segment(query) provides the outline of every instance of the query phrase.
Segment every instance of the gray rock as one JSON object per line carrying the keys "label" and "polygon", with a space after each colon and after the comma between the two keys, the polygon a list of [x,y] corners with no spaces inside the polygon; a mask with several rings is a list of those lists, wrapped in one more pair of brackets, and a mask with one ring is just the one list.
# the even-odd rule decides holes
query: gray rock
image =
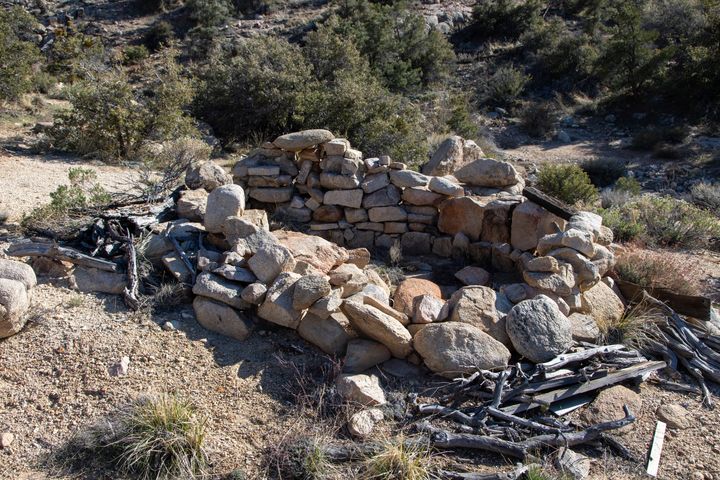
{"label": "gray rock", "polygon": [[289,187],[267,188],[251,188],[249,191],[249,196],[257,201],[265,203],[271,203],[275,204],[289,202],[292,198],[295,189],[291,186]]}
{"label": "gray rock", "polygon": [[257,311],[259,317],[276,324],[289,328],[296,329],[300,321],[301,312],[292,308],[295,282],[302,276],[291,272],[283,272],[277,278],[267,291],[266,298]]}
{"label": "gray rock", "polygon": [[223,229],[223,224],[228,217],[242,216],[245,206],[245,194],[243,188],[238,185],[231,184],[219,187],[213,190],[208,197],[204,224],[206,231],[214,233],[221,233]]}
{"label": "gray rock", "polygon": [[406,210],[398,206],[386,206],[380,207],[370,208],[368,212],[370,221],[373,222],[403,222],[407,220],[407,214]]}
{"label": "gray rock", "polygon": [[298,328],[298,333],[303,339],[316,346],[329,355],[340,356],[345,353],[348,342],[353,336],[353,332],[347,319],[344,314],[337,312],[325,318],[319,317],[310,313],[306,313],[300,322]]}
{"label": "gray rock", "polygon": [[410,170],[392,170],[390,173],[390,182],[396,186],[401,188],[414,187],[424,187],[428,185],[430,178],[424,174]]}
{"label": "gray rock", "polygon": [[242,299],[240,295],[242,288],[241,286],[214,274],[208,273],[201,273],[197,278],[193,290],[194,294],[210,298],[229,305],[237,309],[242,310],[248,309],[250,305]]}
{"label": "gray rock", "polygon": [[349,142],[345,139],[337,138],[322,144],[324,150],[327,155],[343,155],[350,146]]}
{"label": "gray rock", "polygon": [[452,173],[463,165],[463,138],[459,136],[451,136],[440,144],[438,148],[433,154],[429,162],[423,166],[422,171],[428,175],[447,175]]}
{"label": "gray rock", "polygon": [[571,326],[572,338],[577,341],[595,343],[600,337],[601,333],[597,323],[592,316],[576,312],[568,316]]}
{"label": "gray rock", "polygon": [[337,390],[339,395],[345,400],[349,402],[361,404],[367,406],[375,406],[382,405],[386,403],[385,395],[379,383],[379,379],[373,375],[354,374],[356,375],[340,375],[337,380]]}
{"label": "gray rock", "polygon": [[227,264],[215,269],[211,272],[230,280],[243,283],[252,283],[257,280],[256,276],[248,269]]}
{"label": "gray rock", "polygon": [[347,352],[344,360],[343,371],[347,373],[360,373],[390,359],[391,357],[391,352],[385,345],[371,340],[363,339],[353,339],[348,342],[347,347]]}
{"label": "gray rock", "polygon": [[480,329],[505,345],[510,346],[510,339],[506,332],[506,314],[513,306],[504,295],[499,294],[489,287],[479,286],[469,286],[456,291],[449,301],[451,308],[450,321],[470,324]]}
{"label": "gray rock", "polygon": [[345,220],[349,223],[355,224],[365,222],[369,219],[368,214],[366,209],[360,208],[346,208],[345,211]]}
{"label": "gray rock", "polygon": [[571,324],[567,317],[560,312],[556,303],[543,294],[532,299],[523,301],[513,307],[507,315],[506,324],[507,333],[517,351],[532,362],[539,363],[548,361],[569,348],[573,344]]}
{"label": "gray rock", "polygon": [[295,267],[295,260],[289,250],[283,246],[275,244],[267,246],[258,250],[248,261],[248,266],[259,280],[264,283],[269,284],[282,272],[287,272],[292,271]]}
{"label": "gray rock", "polygon": [[379,409],[375,408],[373,409],[363,410],[352,415],[348,423],[348,430],[354,437],[365,438],[371,434],[377,423],[384,419],[384,413]]}
{"label": "gray rock", "polygon": [[362,206],[363,194],[363,190],[359,189],[354,189],[352,190],[331,190],[326,192],[324,196],[323,203],[327,205],[337,205],[352,208],[359,208]]}
{"label": "gray rock", "polygon": [[390,183],[387,173],[379,173],[375,174],[366,175],[361,185],[362,188],[365,193],[369,194],[377,191],[388,186]]}
{"label": "gray rock", "polygon": [[431,253],[431,236],[429,233],[419,232],[409,232],[402,235],[401,240],[401,249],[404,254],[411,255],[423,255]]}
{"label": "gray rock", "polygon": [[5,338],[13,335],[19,332],[25,324],[24,314],[28,310],[30,303],[26,287],[21,281],[12,279],[0,278],[0,338]]}
{"label": "gray rock", "polygon": [[519,183],[521,180],[519,175],[513,166],[507,162],[486,158],[481,158],[467,164],[452,174],[461,182],[469,185],[483,187],[504,187],[513,185]]}
{"label": "gray rock", "polygon": [[263,301],[267,292],[267,288],[264,284],[260,283],[252,283],[243,289],[241,293],[241,298],[250,304],[255,305],[260,305]]}
{"label": "gray rock", "polygon": [[435,206],[446,198],[442,195],[438,194],[421,187],[413,187],[403,189],[402,199],[404,203],[412,205],[423,206]]}
{"label": "gray rock", "polygon": [[207,329],[239,340],[244,340],[251,334],[253,325],[242,313],[237,311],[224,303],[221,303],[202,296],[196,296],[193,302],[193,306],[198,323]]}
{"label": "gray rock", "polygon": [[444,320],[444,318],[440,318],[445,302],[432,295],[424,294],[414,298],[413,323],[422,324],[431,323]]}
{"label": "gray rock", "polygon": [[232,176],[224,171],[224,169],[212,161],[206,161],[201,163],[189,165],[185,176],[185,184],[191,189],[204,189],[209,192],[221,186],[232,184]]}
{"label": "gray rock", "polygon": [[297,152],[310,147],[328,142],[334,139],[334,135],[330,131],[322,129],[312,129],[283,135],[275,139],[272,143],[278,148],[288,151]]}
{"label": "gray rock", "polygon": [[302,277],[296,282],[293,297],[293,307],[297,310],[303,310],[308,308],[321,298],[329,294],[333,290],[327,277],[322,275],[308,275]]}
{"label": "gray rock", "polygon": [[26,263],[5,259],[0,259],[0,279],[7,279],[19,281],[24,285],[26,289],[31,289],[37,285],[37,279],[34,271],[32,267]]}
{"label": "gray rock", "polygon": [[453,197],[464,196],[464,188],[460,185],[454,182],[447,178],[435,176],[431,178],[428,186],[431,191],[444,195]]}
{"label": "gray rock", "polygon": [[591,463],[589,458],[570,449],[563,446],[557,453],[557,466],[560,471],[574,480],[582,480],[588,477],[590,471]]}
{"label": "gray rock", "polygon": [[664,422],[672,429],[688,429],[691,425],[691,416],[689,411],[682,406],[677,404],[668,404],[666,405],[662,405],[657,409],[656,414],[659,419]]}
{"label": "gray rock", "polygon": [[422,358],[429,369],[448,378],[453,378],[462,374],[471,373],[479,369],[492,369],[504,367],[508,364],[511,355],[508,349],[501,343],[494,339],[478,328],[468,324],[452,322],[445,322],[431,324],[424,327],[415,335],[413,342],[415,349]]}
{"label": "gray rock", "polygon": [[360,182],[358,175],[344,175],[324,172],[320,174],[320,182],[321,186],[329,190],[354,189],[359,188]]}
{"label": "gray rock", "polygon": [[486,270],[480,267],[468,266],[456,272],[455,277],[463,283],[468,286],[476,285],[481,286],[487,286],[490,280],[490,273]]}
{"label": "gray rock", "polygon": [[106,293],[115,295],[122,294],[127,285],[127,276],[123,274],[76,266],[71,277],[71,284],[78,290],[82,292],[93,292]]}
{"label": "gray rock", "polygon": [[340,266],[329,272],[329,280],[331,285],[342,287],[342,293],[343,299],[361,291],[368,284],[368,277],[359,267],[350,263],[340,265]]}
{"label": "gray rock", "polygon": [[179,218],[185,218],[192,221],[202,222],[205,214],[208,194],[206,190],[202,189],[195,190],[186,190],[180,193],[180,196],[176,203],[177,214]]}
{"label": "gray rock", "polygon": [[362,207],[366,209],[377,207],[390,206],[397,206],[401,200],[401,191],[395,185],[391,185],[385,188],[364,196],[362,204]]}
{"label": "gray rock", "polygon": [[339,310],[343,301],[342,296],[342,289],[335,289],[325,296],[318,300],[310,307],[308,311],[313,314],[322,318],[326,318],[331,314]]}

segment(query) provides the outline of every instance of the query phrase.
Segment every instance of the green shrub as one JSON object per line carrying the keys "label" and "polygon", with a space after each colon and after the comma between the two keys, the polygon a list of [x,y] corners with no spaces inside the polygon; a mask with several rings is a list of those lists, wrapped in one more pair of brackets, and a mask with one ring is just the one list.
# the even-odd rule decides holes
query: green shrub
{"label": "green shrub", "polygon": [[688,131],[686,127],[666,127],[662,128],[651,128],[643,129],[635,133],[632,140],[632,147],[641,150],[654,150],[664,144],[678,144],[684,142],[688,135]]}
{"label": "green shrub", "polygon": [[158,21],[151,26],[145,36],[144,42],[148,49],[154,52],[159,50],[161,47],[170,45],[174,38],[174,32],[171,24],[166,21]]}
{"label": "green shrub", "polygon": [[100,39],[76,31],[73,26],[69,25],[55,30],[55,40],[47,54],[47,67],[48,72],[65,82],[71,83],[82,78],[89,69],[89,65],[99,66],[105,62],[105,52]]}
{"label": "green shrub", "polygon": [[123,65],[136,65],[140,63],[149,57],[149,52],[147,48],[143,45],[128,45],[123,50]]}
{"label": "green shrub", "polygon": [[101,462],[118,469],[123,474],[146,480],[168,480],[178,478],[194,478],[205,475],[208,461],[204,445],[206,420],[198,415],[194,407],[188,402],[173,396],[162,395],[141,398],[75,435],[62,452],[78,466],[86,466]]}
{"label": "green shrub", "polygon": [[626,192],[632,195],[638,195],[641,193],[642,187],[640,183],[633,177],[620,177],[615,183],[614,188],[619,191]]}
{"label": "green shrub", "polygon": [[624,161],[612,159],[595,158],[582,162],[581,167],[589,176],[593,184],[600,188],[603,188],[611,185],[626,173],[626,165]]}
{"label": "green shrub", "polygon": [[538,175],[538,188],[547,194],[555,197],[570,205],[581,203],[584,204],[589,204],[595,201],[598,197],[598,193],[587,174],[577,165],[547,165],[542,167]]}
{"label": "green shrub", "polygon": [[204,27],[217,27],[224,24],[231,17],[232,5],[230,0],[188,0],[186,3],[190,19],[194,21],[197,26]]}
{"label": "green shrub", "polygon": [[549,102],[530,102],[523,107],[520,113],[520,126],[531,136],[537,138],[547,138],[551,137],[555,130],[555,107]]}
{"label": "green shrub", "polygon": [[474,21],[473,30],[483,37],[498,37],[516,39],[524,32],[531,28],[534,24],[541,20],[541,12],[545,5],[539,0],[485,0],[477,2],[473,10],[473,17]]}
{"label": "green shrub", "polygon": [[0,6],[0,60],[0,100],[17,100],[22,94],[31,90],[33,86],[33,65],[40,60],[40,52],[36,45],[30,42],[23,40],[36,24],[36,20],[21,7],[17,7],[7,10]]}
{"label": "green shrub", "polygon": [[488,99],[496,104],[508,106],[514,103],[522,93],[530,78],[519,69],[511,65],[499,67],[492,76],[487,80],[487,84],[483,86]]}
{"label": "green shrub", "polygon": [[691,197],[694,204],[706,209],[720,216],[720,184],[702,182],[695,185],[691,188]]}
{"label": "green shrub", "polygon": [[92,73],[90,77],[74,86],[70,93],[71,110],[62,113],[58,116],[53,134],[58,146],[82,154],[93,154],[107,160],[135,159],[144,141],[151,140],[159,141],[194,132],[190,117],[183,110],[192,98],[192,88],[190,82],[181,76],[180,67],[175,63],[173,51],[168,51],[158,65],[149,67],[145,74],[148,81],[147,89],[153,92],[153,96],[147,96],[145,88],[132,86],[124,73],[119,70]]}
{"label": "green shrub", "polygon": [[448,128],[454,133],[463,137],[472,139],[478,136],[479,127],[473,120],[471,116],[469,103],[467,97],[460,95],[454,95],[450,101],[450,117],[447,122]]}
{"label": "green shrub", "polygon": [[330,18],[327,24],[335,33],[353,42],[358,50],[368,59],[370,65],[385,87],[393,91],[416,91],[422,87],[438,83],[448,78],[452,73],[455,58],[452,47],[445,37],[435,29],[427,29],[423,17],[407,8],[405,2],[392,2],[398,4],[386,5],[365,0],[346,0],[341,3],[337,19]]}
{"label": "green shrub", "polygon": [[255,14],[259,13],[264,14],[268,12],[279,3],[277,0],[233,0],[233,4],[237,12],[243,14]]}
{"label": "green shrub", "polygon": [[135,4],[140,11],[146,13],[151,13],[162,12],[172,8],[174,8],[181,4],[181,0],[135,0]]}
{"label": "green shrub", "polygon": [[605,224],[614,230],[619,240],[624,241],[639,239],[653,246],[666,246],[684,248],[716,248],[717,239],[720,235],[720,221],[712,214],[682,200],[667,197],[644,195],[619,207],[614,207],[602,212]]}

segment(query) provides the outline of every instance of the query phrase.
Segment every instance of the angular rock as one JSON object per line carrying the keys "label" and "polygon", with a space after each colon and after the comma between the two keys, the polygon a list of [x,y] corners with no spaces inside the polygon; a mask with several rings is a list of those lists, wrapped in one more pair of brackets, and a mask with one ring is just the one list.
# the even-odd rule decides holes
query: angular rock
{"label": "angular rock", "polygon": [[596,321],[592,316],[587,315],[575,312],[569,315],[568,318],[571,324],[572,338],[577,341],[592,343],[596,343],[600,337],[601,333]]}
{"label": "angular rock", "polygon": [[344,354],[349,340],[354,336],[348,320],[342,313],[337,312],[330,315],[326,318],[319,317],[310,313],[306,313],[300,322],[297,330],[299,335],[308,342],[316,346],[329,355],[339,356]]}
{"label": "angular rock", "polygon": [[345,139],[337,138],[323,144],[322,146],[324,150],[327,155],[343,155],[348,148],[350,148],[350,143]]}
{"label": "angular rock", "polygon": [[372,375],[355,374],[353,375],[340,375],[337,380],[337,390],[339,395],[345,400],[349,402],[361,404],[367,406],[373,406],[384,405],[386,401],[384,392],[380,385],[379,380],[376,376]]}
{"label": "angular rock", "polygon": [[387,173],[376,173],[376,174],[365,175],[363,182],[361,183],[361,187],[366,194],[370,194],[388,186],[391,182]]}
{"label": "angular rock", "polygon": [[669,428],[674,429],[688,429],[691,425],[690,412],[682,406],[678,404],[669,404],[665,405],[661,405],[656,412],[658,419],[666,423]]}
{"label": "angular rock", "polygon": [[467,286],[475,286],[473,285],[485,286],[489,284],[490,278],[490,273],[486,270],[480,267],[468,266],[455,273],[455,277]]}
{"label": "angular rock", "polygon": [[402,199],[404,203],[421,206],[428,205],[433,206],[438,204],[446,198],[441,195],[419,187],[414,187],[412,188],[405,188],[402,195]]}
{"label": "angular rock", "polygon": [[368,212],[370,221],[373,222],[403,222],[407,220],[407,214],[406,210],[398,206],[386,206],[380,207],[370,208]]}
{"label": "angular rock", "polygon": [[533,287],[542,290],[546,290],[558,295],[563,296],[572,294],[575,284],[575,279],[572,268],[569,264],[559,264],[559,273],[545,272],[523,271],[523,277],[526,283]]}
{"label": "angular rock", "polygon": [[513,307],[508,314],[506,320],[506,329],[515,349],[526,358],[535,363],[540,363],[548,361],[567,350],[573,344],[571,324],[567,317],[560,312],[556,303],[543,294],[532,299],[523,301]]}
{"label": "angular rock", "polygon": [[506,345],[510,346],[510,340],[506,332],[506,314],[513,306],[504,295],[499,294],[489,287],[477,286],[471,287],[464,287],[454,293],[449,301],[451,312],[448,320],[454,322],[471,324],[485,332],[495,339]]}
{"label": "angular rock", "polygon": [[365,438],[371,434],[376,424],[384,419],[384,413],[379,409],[367,409],[353,414],[348,422],[348,430],[354,437]]}
{"label": "angular rock", "polygon": [[554,233],[557,231],[553,224],[557,225],[557,229],[564,229],[566,222],[533,202],[525,201],[516,207],[513,211],[511,225],[511,237],[510,242],[514,248],[525,251],[533,250],[537,247],[539,239],[546,235]]}
{"label": "angular rock", "polygon": [[316,145],[327,143],[334,139],[334,135],[330,131],[322,129],[312,129],[298,132],[288,133],[277,138],[272,142],[276,147],[286,151],[297,152]]}
{"label": "angular rock", "polygon": [[290,272],[284,272],[279,275],[275,281],[268,289],[265,300],[257,311],[258,316],[270,322],[289,328],[296,329],[300,321],[301,312],[293,308],[293,300],[295,283],[302,277],[300,275]]}
{"label": "angular rock", "polygon": [[412,350],[412,337],[405,327],[396,319],[369,305],[356,303],[351,301],[345,301],[341,307],[343,311],[349,318],[352,326],[364,335],[381,343],[387,347],[396,358],[405,358]]}
{"label": "angular rock", "polygon": [[345,298],[361,291],[367,283],[368,279],[364,272],[354,264],[348,263],[340,266],[328,273],[330,280],[330,284],[334,286],[338,286],[342,287],[342,297]]}
{"label": "angular rock", "polygon": [[368,220],[368,214],[366,210],[362,208],[345,208],[345,219],[348,223],[355,224],[369,221]]}
{"label": "angular rock", "polygon": [[363,339],[353,339],[348,342],[347,347],[347,352],[344,361],[343,372],[352,373],[360,373],[391,358],[391,352],[385,345],[371,340]]}
{"label": "angular rock", "polygon": [[180,196],[176,203],[177,214],[179,218],[185,218],[192,221],[202,222],[206,211],[208,192],[203,189],[198,189],[196,190],[186,190],[180,193]]}
{"label": "angular rock", "polygon": [[270,245],[258,250],[248,261],[248,266],[260,281],[267,284],[272,282],[281,272],[291,272],[295,267],[295,259],[290,251],[282,245]]}
{"label": "angular rock", "polygon": [[28,294],[25,285],[19,280],[0,278],[0,338],[5,338],[13,335],[17,333],[22,329],[26,322],[24,316],[30,305]]}
{"label": "angular rock", "polygon": [[589,258],[595,257],[596,251],[592,234],[575,229],[570,229],[563,232],[547,235],[538,240],[537,251],[539,255],[544,255],[553,250],[560,247],[568,247],[576,250]]}
{"label": "angular rock", "polygon": [[557,457],[557,464],[558,470],[567,475],[573,480],[582,480],[588,477],[590,472],[591,462],[589,458],[570,449],[563,446],[558,452]]}
{"label": "angular rock", "polygon": [[412,278],[401,281],[395,291],[393,297],[393,303],[394,309],[409,316],[413,316],[414,301],[416,297],[426,294],[428,294],[442,300],[442,293],[440,287],[436,284],[428,280],[416,278]]}
{"label": "angular rock", "polygon": [[253,324],[241,313],[237,311],[226,304],[201,296],[196,296],[193,302],[193,306],[197,320],[204,328],[241,341],[247,338],[252,331]]}
{"label": "angular rock", "polygon": [[267,290],[267,288],[264,284],[260,283],[252,283],[243,289],[241,293],[241,298],[248,303],[254,305],[260,305],[264,301]]}
{"label": "angular rock", "polygon": [[508,199],[499,199],[488,202],[484,207],[484,211],[482,231],[482,240],[494,243],[509,243],[511,240],[511,214],[512,210],[519,203],[519,199],[512,198]]}
{"label": "angular rock", "polygon": [[343,302],[341,294],[342,294],[342,289],[336,289],[317,301],[310,307],[308,311],[313,314],[322,318],[326,318],[334,312],[338,311]]}
{"label": "angular rock", "polygon": [[432,323],[444,320],[444,318],[440,318],[445,302],[432,295],[425,294],[414,298],[414,304],[413,323],[420,324]]}
{"label": "angular rock", "polygon": [[514,185],[521,182],[521,178],[513,166],[507,162],[486,158],[482,158],[473,161],[467,164],[452,174],[462,183],[474,186],[485,187],[504,187]]}
{"label": "angular rock", "polygon": [[352,190],[330,190],[325,193],[323,203],[326,205],[337,205],[352,208],[359,208],[362,206],[363,194],[363,190],[359,189]]}
{"label": "angular rock", "polygon": [[327,278],[322,275],[308,275],[302,277],[296,282],[293,297],[293,308],[297,310],[303,310],[308,308],[319,299],[329,294],[333,290]]}
{"label": "angular rock", "polygon": [[390,182],[396,186],[401,188],[416,187],[424,187],[428,185],[430,178],[424,174],[410,170],[393,170],[389,172]]}
{"label": "angular rock", "polygon": [[224,222],[229,217],[242,216],[245,206],[245,194],[243,188],[238,185],[231,184],[219,187],[213,190],[208,197],[204,223],[205,228],[208,232],[217,233],[222,232]]}
{"label": "angular rock", "polygon": [[208,193],[221,186],[232,184],[232,175],[226,173],[224,169],[212,161],[204,161],[206,162],[192,164],[187,167],[185,178],[185,184],[191,189],[205,189]]}
{"label": "angular rock", "polygon": [[214,269],[212,272],[225,278],[236,282],[247,283],[252,283],[257,280],[256,276],[248,269],[226,264]]}
{"label": "angular rock", "polygon": [[442,195],[454,197],[464,196],[464,188],[460,185],[448,178],[435,176],[430,179],[428,186],[431,191]]}
{"label": "angular rock", "polygon": [[432,156],[429,162],[423,166],[422,171],[428,175],[441,176],[451,174],[464,166],[463,157],[463,145],[464,141],[462,137],[458,136],[451,136],[442,142]]}
{"label": "angular rock", "polygon": [[459,233],[463,233],[468,236],[471,241],[479,241],[482,232],[485,204],[479,200],[473,197],[460,197],[449,199],[442,203],[439,208],[438,231],[452,235]]}
{"label": "angular rock", "polygon": [[615,324],[623,317],[625,310],[625,306],[621,298],[608,286],[604,282],[600,282],[592,288],[582,293],[581,298],[581,311],[592,316],[601,330],[605,331],[610,327]]}
{"label": "angular rock", "polygon": [[366,248],[356,248],[348,251],[349,256],[348,263],[353,264],[362,269],[363,269],[370,263],[371,259],[371,255],[370,251]]}
{"label": "angular rock", "polygon": [[71,277],[71,283],[78,291],[85,292],[95,292],[111,294],[115,295],[122,294],[127,286],[127,276],[123,274],[105,271],[87,267],[76,266]]}
{"label": "angular rock", "polygon": [[322,273],[328,273],[331,269],[348,261],[349,257],[348,251],[320,237],[286,230],[282,230],[273,232],[279,243],[288,249],[297,262],[305,262],[315,268]]}
{"label": "angular rock", "polygon": [[240,310],[248,309],[251,306],[240,297],[242,288],[241,286],[214,274],[208,273],[201,273],[197,278],[193,290],[194,294],[210,298],[226,304]]}
{"label": "angular rock", "polygon": [[401,190],[391,184],[390,186],[364,196],[362,204],[362,207],[366,209],[377,207],[390,206],[397,206],[401,200]]}
{"label": "angular rock", "polygon": [[401,238],[401,249],[404,254],[411,255],[423,255],[431,253],[432,243],[431,245],[432,237],[429,233],[419,232],[409,232],[403,234]]}
{"label": "angular rock", "polygon": [[493,369],[505,367],[509,362],[511,355],[509,350],[502,344],[478,328],[468,324],[451,322],[428,324],[415,335],[413,342],[415,349],[422,358],[428,368],[432,371],[448,378],[454,378],[460,375],[474,372],[479,369]]}
{"label": "angular rock", "polygon": [[267,188],[251,188],[249,191],[249,196],[257,201],[265,203],[271,203],[275,204],[289,202],[292,198],[294,191],[294,187],[290,186],[289,187]]}
{"label": "angular rock", "polygon": [[324,172],[320,174],[320,185],[329,190],[356,189],[360,186],[360,181],[357,175],[347,175]]}
{"label": "angular rock", "polygon": [[312,219],[317,222],[338,222],[344,218],[344,213],[343,209],[339,207],[334,205],[327,204],[321,206],[314,211],[312,215]]}

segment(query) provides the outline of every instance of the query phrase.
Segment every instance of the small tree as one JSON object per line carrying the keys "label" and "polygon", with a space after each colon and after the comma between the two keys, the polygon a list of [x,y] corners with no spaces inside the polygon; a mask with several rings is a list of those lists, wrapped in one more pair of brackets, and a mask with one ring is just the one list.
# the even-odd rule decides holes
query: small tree
{"label": "small tree", "polygon": [[40,60],[39,50],[36,45],[24,39],[37,21],[20,7],[16,7],[6,10],[0,7],[0,100],[15,100],[21,95],[31,89],[33,85],[32,76],[34,63]]}
{"label": "small tree", "polygon": [[570,205],[578,203],[588,204],[594,202],[598,196],[597,190],[592,184],[588,175],[578,165],[545,165],[540,171],[538,177],[538,186],[542,191],[559,199]]}

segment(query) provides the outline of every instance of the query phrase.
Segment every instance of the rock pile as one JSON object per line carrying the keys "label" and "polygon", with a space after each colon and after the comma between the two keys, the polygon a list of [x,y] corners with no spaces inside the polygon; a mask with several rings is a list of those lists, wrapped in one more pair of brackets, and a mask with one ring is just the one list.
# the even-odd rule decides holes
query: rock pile
{"label": "rock pile", "polygon": [[6,338],[19,332],[26,323],[26,313],[30,305],[31,292],[37,283],[36,277],[32,267],[24,263],[4,259],[0,259],[0,338]]}
{"label": "rock pile", "polygon": [[[393,357],[424,365],[434,372],[451,378],[475,370],[507,366],[514,354],[535,362],[543,362],[568,349],[574,340],[595,341],[600,326],[620,317],[625,306],[605,274],[613,267],[612,234],[597,215],[583,211],[565,221],[520,195],[524,183],[510,163],[484,158],[475,143],[453,138],[435,156],[425,171],[453,175],[435,176],[412,171],[386,157],[363,159],[362,153],[324,129],[285,134],[239,161],[232,170],[235,184],[225,184],[213,168],[193,169],[192,184],[199,189],[184,192],[177,203],[178,213],[191,218],[173,222],[170,227],[180,238],[206,232],[207,244],[198,252],[194,307],[199,322],[208,328],[241,340],[251,332],[254,316],[297,331],[300,336],[329,354],[344,357],[343,392],[366,406],[383,403],[374,377],[359,374]],[[369,265],[371,248],[388,247],[398,241],[404,254],[431,254],[471,261],[455,275],[465,285],[446,300],[438,284],[414,277],[399,284],[391,299],[390,289]],[[192,277],[161,237],[150,238],[154,251],[179,279]],[[285,217],[309,224],[309,234],[284,230],[270,231],[266,211],[270,204]],[[513,283],[500,281],[509,274],[525,281]],[[496,278],[492,272],[506,272]]]}

